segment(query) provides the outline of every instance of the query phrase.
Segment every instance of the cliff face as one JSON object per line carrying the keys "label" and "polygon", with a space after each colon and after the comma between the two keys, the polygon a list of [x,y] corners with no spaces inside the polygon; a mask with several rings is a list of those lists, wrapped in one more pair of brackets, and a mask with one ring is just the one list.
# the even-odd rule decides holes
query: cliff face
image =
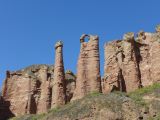
{"label": "cliff face", "polygon": [[[10,115],[14,116],[18,116],[26,114],[35,114],[47,112],[51,108],[52,100],[52,96],[55,96],[55,94],[52,95],[52,90],[54,87],[52,83],[54,83],[54,66],[42,65],[34,65],[18,71],[12,72],[7,71],[7,76],[3,86],[2,97],[3,95],[3,101],[1,99],[0,105],[0,109],[7,109],[10,111],[5,112],[6,116],[10,116]],[[66,82],[69,78],[70,80],[71,81],[66,83],[66,86],[68,86],[66,90],[67,90],[66,99],[67,97],[68,101],[72,98],[69,97],[72,95],[75,88],[75,77],[73,74],[67,73],[65,75]],[[2,120],[4,119],[0,117]],[[3,102],[3,106],[2,103],[2,101]]]}
{"label": "cliff face", "polygon": [[118,90],[128,92],[130,92],[138,88],[150,85],[156,82],[160,82],[160,62],[159,64],[160,56],[160,34],[158,31],[155,33],[148,33],[142,31],[138,33],[136,38],[134,38],[134,34],[132,33],[128,33],[124,35],[123,40],[119,40],[115,41],[105,44],[104,48],[105,50],[105,60],[104,75],[102,87],[103,87],[103,92],[106,93],[110,92],[114,90]]}
{"label": "cliff face", "polygon": [[40,65],[34,65],[32,66],[31,66],[22,70],[14,72],[7,72],[7,77],[4,84],[3,91],[3,97],[5,100],[10,102],[10,109],[15,115],[32,114],[45,112],[46,110],[50,108],[51,98],[51,82],[53,79],[54,66]]}
{"label": "cliff face", "polygon": [[[105,94],[116,90],[117,91],[130,92],[142,87],[152,85],[153,83],[160,82],[160,26],[156,28],[156,33],[139,32],[136,38],[133,32],[128,33],[124,35],[123,40],[118,40],[107,43],[104,47],[105,60],[104,71],[104,76],[101,80],[100,71],[99,41],[98,36],[88,35],[82,35],[80,39],[81,44],[77,67],[77,73],[76,77],[69,69],[65,74],[64,68],[63,57],[63,42],[57,42],[55,46],[55,66],[41,65],[34,65],[21,70],[12,72],[8,71],[6,73],[6,78],[3,87],[2,96],[0,99],[0,118],[2,120],[7,118],[11,116],[18,116],[26,114],[33,114],[46,113],[49,109],[61,106],[71,101],[82,98],[88,94],[93,93],[101,92]],[[84,42],[86,37],[88,38],[88,42]],[[1,116],[3,113],[3,118]]]}
{"label": "cliff face", "polygon": [[0,96],[0,118],[1,120],[5,120],[11,117],[14,117],[14,114],[10,111],[9,106],[10,106],[10,102],[4,100],[2,96]]}

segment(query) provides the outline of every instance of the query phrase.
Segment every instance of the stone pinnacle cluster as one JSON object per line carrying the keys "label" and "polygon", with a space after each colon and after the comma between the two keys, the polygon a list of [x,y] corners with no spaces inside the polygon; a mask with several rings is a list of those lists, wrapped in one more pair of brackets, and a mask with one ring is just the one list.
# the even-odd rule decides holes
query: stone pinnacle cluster
{"label": "stone pinnacle cluster", "polygon": [[[64,69],[63,52],[63,43],[59,40],[55,45],[55,61],[54,65],[33,65],[18,71],[7,71],[2,90],[2,94],[0,97],[0,120],[5,120],[11,117],[23,115],[28,114],[37,114],[44,113],[53,108],[59,107],[64,105],[77,99],[81,99],[86,95],[91,93],[100,92],[107,94],[113,91],[131,92],[137,89],[142,87],[151,85],[160,81],[160,25],[156,27],[156,32],[152,33],[141,31],[139,33],[135,34],[131,32],[124,34],[123,39],[121,40],[116,40],[109,42],[104,45],[104,75],[100,76],[100,64],[99,41],[99,37],[95,35],[87,35],[85,34],[80,37],[80,51],[78,60],[77,65],[77,71],[76,76],[72,71]],[[88,41],[84,40],[88,39]]]}

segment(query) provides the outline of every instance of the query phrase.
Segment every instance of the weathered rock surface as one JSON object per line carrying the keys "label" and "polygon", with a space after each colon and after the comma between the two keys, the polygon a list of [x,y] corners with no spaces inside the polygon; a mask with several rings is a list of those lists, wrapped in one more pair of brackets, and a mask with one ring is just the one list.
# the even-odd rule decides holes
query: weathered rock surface
{"label": "weathered rock surface", "polygon": [[[12,72],[8,71],[6,73],[6,78],[4,82],[2,93],[2,96],[0,100],[0,109],[4,111],[0,113],[2,115],[5,111],[6,116],[18,116],[26,114],[38,114],[47,112],[50,109],[58,106],[63,105],[67,102],[71,102],[70,101],[73,96],[73,93],[75,89],[75,80],[76,78],[74,74],[70,71],[66,71],[66,75],[64,71],[63,59],[63,55],[62,50],[63,46],[62,42],[57,42],[55,46],[55,66],[43,65],[33,65],[21,70]],[[5,119],[1,117],[0,115],[0,119]]]}
{"label": "weathered rock surface", "polygon": [[66,103],[66,90],[65,75],[64,70],[63,55],[63,43],[60,41],[56,43],[55,48],[55,63],[54,74],[54,78],[52,92],[52,108],[54,108],[58,106],[63,105]]}
{"label": "weathered rock surface", "polygon": [[[51,110],[52,96],[52,90],[53,86],[52,83],[54,80],[54,66],[42,65],[34,65],[18,71],[12,72],[7,71],[7,76],[5,81],[4,82],[2,94],[3,98],[3,102],[1,97],[0,102],[0,110],[1,108],[0,114],[2,115],[5,111],[6,116],[18,116],[26,114],[37,114],[47,112],[50,108]],[[72,81],[65,83],[69,86],[73,86],[72,87],[68,87],[67,92],[66,95],[68,95],[69,102],[71,98],[75,87],[75,76],[71,74],[68,75],[66,72],[66,79],[72,79]],[[0,120],[4,120],[2,119],[0,115]]]}
{"label": "weathered rock surface", "polygon": [[46,110],[50,109],[51,99],[51,88],[50,84],[53,79],[54,66],[40,65],[34,65],[32,66],[31,66],[22,70],[11,72],[7,71],[7,77],[4,83],[3,92],[2,90],[2,95],[5,100],[10,102],[10,109],[15,115],[15,116],[19,115],[30,114],[42,113],[48,111]]}
{"label": "weathered rock surface", "polygon": [[[77,70],[76,88],[72,101],[73,100],[78,99],[83,97],[87,94],[93,92],[101,92],[101,86],[100,69],[100,65],[99,48],[99,40],[98,36],[86,35],[82,35],[80,39],[81,44],[80,53],[78,61]],[[88,37],[89,41],[87,42],[85,42],[85,38]]]}
{"label": "weathered rock surface", "polygon": [[[123,40],[118,40],[107,43],[104,47],[105,60],[104,71],[104,76],[101,80],[100,71],[99,41],[98,36],[87,35],[83,35],[80,39],[81,45],[80,52],[78,60],[77,68],[77,72],[76,76],[69,70],[65,72],[64,70],[63,55],[63,46],[62,42],[57,42],[55,46],[55,66],[43,65],[33,65],[21,70],[12,72],[8,71],[6,73],[6,78],[3,86],[2,97],[0,97],[0,119],[4,120],[9,117],[14,116],[20,116],[26,114],[35,114],[46,113],[49,109],[58,107],[63,105],[71,101],[77,100],[82,98],[88,94],[92,93],[97,93],[101,92],[105,93],[109,93],[113,91],[131,92],[139,88],[147,86],[160,82],[160,26],[157,26],[156,33],[150,33],[141,31],[137,34],[137,38],[132,32],[128,33],[123,36]],[[124,113],[111,111],[110,109],[99,109],[97,105],[91,104],[91,112],[85,116],[80,117],[80,119],[85,120],[94,119],[95,114],[101,114],[101,117],[105,117],[110,116],[109,120],[110,119],[125,119],[136,118],[141,119],[141,116],[139,116],[139,112],[137,113],[136,109],[129,106],[133,103],[129,101],[127,104],[121,103],[121,107]],[[70,116],[65,116],[65,113],[62,117],[65,119],[70,119]],[[81,104],[84,108],[88,107],[87,105],[83,106],[84,100]],[[86,36],[90,41],[85,42]],[[71,114],[76,111],[70,110]],[[81,112],[79,108],[76,112]],[[88,112],[84,110],[84,114]],[[95,119],[101,119],[100,117]],[[131,115],[131,111],[133,112]],[[79,115],[77,118],[79,119]]]}
{"label": "weathered rock surface", "polygon": [[114,90],[118,90],[122,91],[129,92],[133,91],[138,88],[150,85],[156,82],[160,82],[160,32],[158,32],[159,29],[157,28],[157,33],[152,33],[142,32],[144,31],[139,32],[135,41],[134,35],[133,33],[129,33],[125,34],[123,40],[118,40],[105,44],[104,48],[105,50],[105,62],[104,73],[104,77],[102,80],[102,85],[103,91],[104,93],[108,93]]}
{"label": "weathered rock surface", "polygon": [[5,120],[9,118],[14,116],[14,114],[10,111],[9,106],[10,106],[10,102],[9,101],[5,101],[1,95],[0,97],[0,118],[1,120]]}
{"label": "weathered rock surface", "polygon": [[73,96],[75,90],[76,84],[76,77],[72,71],[68,70],[65,72],[65,76],[66,88],[66,98],[67,98],[66,102],[70,102]]}

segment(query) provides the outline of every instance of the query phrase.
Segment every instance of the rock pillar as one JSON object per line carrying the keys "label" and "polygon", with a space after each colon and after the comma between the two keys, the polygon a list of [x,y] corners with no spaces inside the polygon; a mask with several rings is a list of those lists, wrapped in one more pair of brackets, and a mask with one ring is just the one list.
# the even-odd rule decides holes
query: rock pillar
{"label": "rock pillar", "polygon": [[50,110],[50,105],[49,101],[50,93],[49,88],[50,90],[50,79],[49,81],[47,74],[48,76],[48,67],[44,66],[45,67],[41,67],[43,68],[39,70],[39,80],[40,80],[42,84],[41,85],[41,96],[39,100],[38,109],[37,113],[44,113],[48,111],[49,108]]}
{"label": "rock pillar", "polygon": [[137,48],[136,43],[134,39],[134,33],[130,32],[130,33],[125,34],[123,40],[124,38],[123,47],[123,51],[124,51],[123,53],[125,57],[124,60],[122,70],[123,68],[123,73],[122,71],[125,81],[126,87],[126,91],[129,92],[133,91],[140,87],[141,87],[141,79],[139,65],[139,60],[138,53],[139,55],[138,46]]}
{"label": "rock pillar", "polygon": [[60,41],[56,43],[55,48],[55,62],[54,77],[53,83],[52,94],[52,108],[54,108],[58,106],[63,105],[66,103],[66,97],[65,93],[66,89],[65,80],[64,65],[63,60],[63,43]]}
{"label": "rock pillar", "polygon": [[103,89],[103,93],[107,93],[117,90],[125,92],[130,92],[141,87],[141,75],[139,66],[140,58],[140,51],[136,42],[134,39],[134,33],[131,32],[124,35],[123,40],[119,40],[111,42],[112,43],[105,44],[105,59],[104,76]]}
{"label": "rock pillar", "polygon": [[[81,98],[87,94],[93,92],[101,92],[101,88],[100,67],[99,48],[99,40],[98,36],[86,35],[82,35],[80,39],[81,45],[79,59],[78,58],[77,72],[76,89],[72,100],[78,99]],[[87,42],[85,42],[85,38],[88,37],[89,41]]]}

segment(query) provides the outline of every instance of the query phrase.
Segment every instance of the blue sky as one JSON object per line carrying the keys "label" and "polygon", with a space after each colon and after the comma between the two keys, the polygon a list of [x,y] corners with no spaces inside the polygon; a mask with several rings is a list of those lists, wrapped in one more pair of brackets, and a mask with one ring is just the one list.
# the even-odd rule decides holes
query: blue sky
{"label": "blue sky", "polygon": [[129,32],[137,32],[140,30],[154,32],[156,25],[160,23],[160,13],[159,15],[160,7],[160,0],[0,0],[0,87],[5,77],[5,71],[8,70],[14,71],[25,67],[34,64],[54,64],[54,45],[57,40],[63,40],[64,44],[64,56],[65,68],[76,72],[76,68],[77,62],[80,46],[79,38],[83,33],[99,35],[100,39],[101,61],[101,71],[103,75],[103,62],[104,64],[103,47],[104,43],[110,40],[121,39],[124,33]]}

